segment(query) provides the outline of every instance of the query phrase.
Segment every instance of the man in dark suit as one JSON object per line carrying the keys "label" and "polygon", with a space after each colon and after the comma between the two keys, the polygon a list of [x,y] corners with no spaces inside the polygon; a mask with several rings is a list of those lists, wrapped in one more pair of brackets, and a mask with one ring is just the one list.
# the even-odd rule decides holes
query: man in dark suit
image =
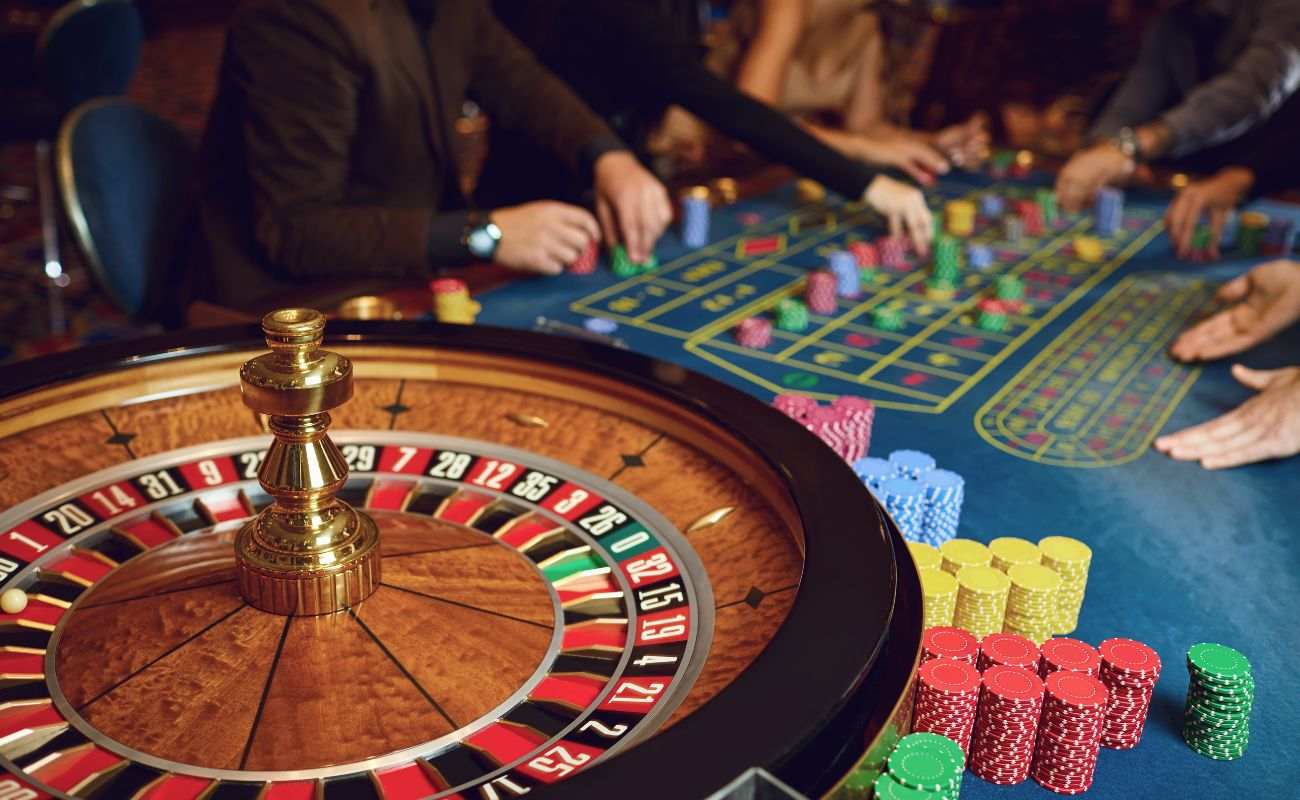
{"label": "man in dark suit", "polygon": [[[610,128],[499,25],[482,0],[260,0],[240,13],[229,33],[219,89],[203,145],[200,293],[219,303],[252,310],[306,281],[424,277],[436,267],[480,258],[525,271],[555,274],[596,237],[623,242],[634,260],[644,260],[671,218],[666,189],[639,164]],[[497,126],[522,131],[545,146],[593,188],[598,219],[582,207],[544,199],[484,212],[467,208],[456,172],[453,124],[467,96],[485,106]]]}

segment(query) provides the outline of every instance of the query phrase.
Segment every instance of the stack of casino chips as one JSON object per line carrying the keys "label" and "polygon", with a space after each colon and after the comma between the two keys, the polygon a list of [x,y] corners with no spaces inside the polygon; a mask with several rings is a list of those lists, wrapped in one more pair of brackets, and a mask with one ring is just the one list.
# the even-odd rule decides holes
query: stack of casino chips
{"label": "stack of casino chips", "polygon": [[931,571],[936,572],[941,572],[942,558],[937,549],[929,544],[918,542],[907,542],[906,545],[919,572]]}
{"label": "stack of casino chips", "polygon": [[1011,585],[1003,631],[1021,635],[1037,644],[1044,642],[1054,634],[1059,612],[1059,596],[1062,586],[1061,578],[1051,569],[1040,564],[1017,564],[1009,567],[1006,572]]}
{"label": "stack of casino chips", "polygon": [[987,245],[981,244],[975,242],[971,242],[966,245],[966,255],[967,265],[972,269],[982,272],[991,268],[994,264],[994,257],[992,248]]}
{"label": "stack of casino chips", "polygon": [[921,451],[904,449],[890,452],[888,459],[895,469],[898,475],[909,478],[918,479],[924,474],[936,468],[936,463],[933,457]]}
{"label": "stack of casino chips", "polygon": [[885,771],[874,781],[873,788],[877,800],[919,800],[931,798],[935,800],[955,800],[959,797],[965,762],[964,754],[960,747],[946,737],[936,734],[919,732],[907,735],[900,740],[888,758]]}
{"label": "stack of casino chips", "polygon": [[886,480],[895,477],[895,468],[888,460],[876,457],[866,457],[854,462],[852,466],[859,479],[879,498],[882,484]]}
{"label": "stack of casino chips", "polygon": [[818,437],[848,463],[853,464],[863,459],[869,447],[876,407],[866,398],[845,395],[835,398],[829,406],[822,406],[813,398],[792,394],[780,394],[773,399],[773,406],[802,425]]}
{"label": "stack of casino chips", "polygon": [[978,313],[976,326],[982,330],[993,332],[1001,332],[1005,330],[1009,320],[1009,312],[1005,304],[999,300],[987,297],[980,300],[977,306]]}
{"label": "stack of casino chips", "polygon": [[1024,280],[1017,275],[1000,275],[995,281],[995,298],[1006,303],[1015,303],[1023,300],[1025,292]]}
{"label": "stack of casino chips", "polygon": [[896,332],[902,330],[905,326],[905,322],[902,309],[891,305],[881,305],[872,310],[872,326],[883,331]]}
{"label": "stack of casino chips", "polygon": [[897,526],[901,535],[907,540],[919,540],[923,532],[925,506],[924,487],[921,482],[909,477],[893,477],[882,482],[877,496]]}
{"label": "stack of casino chips", "polygon": [[1260,254],[1268,256],[1288,255],[1295,244],[1295,222],[1285,218],[1271,218],[1264,232]]}
{"label": "stack of casino chips", "polygon": [[1017,216],[1013,214],[1008,214],[1003,217],[1002,233],[1004,240],[1009,243],[1016,244],[1022,241],[1025,235],[1025,228],[1021,219]]}
{"label": "stack of casino chips", "polygon": [[1087,674],[1061,671],[1049,675],[1044,683],[1044,701],[1032,767],[1033,779],[1048,790],[1062,794],[1077,794],[1088,790],[1092,785],[1101,742],[1102,724],[1106,714],[1108,689],[1101,681]]}
{"label": "stack of casino chips", "polygon": [[784,298],[778,302],[775,309],[776,327],[781,330],[791,332],[801,332],[807,329],[809,322],[809,310],[803,302],[793,298]]}
{"label": "stack of casino chips", "polygon": [[1047,227],[1055,227],[1060,217],[1057,206],[1055,192],[1049,188],[1044,189],[1039,189],[1034,192],[1034,200],[1041,211],[1043,221]]}
{"label": "stack of casino chips", "polygon": [[775,396],[772,402],[773,407],[797,422],[806,423],[810,412],[820,405],[816,399],[808,396],[790,393],[784,393]]}
{"label": "stack of casino chips", "polygon": [[1041,654],[1035,643],[1019,635],[1004,633],[992,633],[982,639],[979,646],[980,654],[977,666],[982,673],[993,666],[1010,666],[1023,668],[1035,672],[1039,669]]}
{"label": "stack of casino chips", "polygon": [[1060,671],[1076,672],[1096,677],[1100,671],[1101,659],[1097,649],[1080,640],[1064,637],[1056,637],[1043,642],[1040,646],[1041,658],[1038,670],[1040,677],[1046,679],[1050,674]]}
{"label": "stack of casino chips", "polygon": [[999,180],[1008,176],[1016,162],[1016,152],[1008,150],[999,150],[991,155],[989,161],[989,175],[994,178]]}
{"label": "stack of casino chips", "polygon": [[1016,537],[996,537],[988,545],[991,556],[991,565],[1004,573],[1012,566],[1019,564],[1041,564],[1041,553],[1037,546],[1027,540]]}
{"label": "stack of casino chips", "polygon": [[1021,200],[1016,202],[1016,211],[1021,221],[1025,235],[1033,236],[1041,236],[1045,231],[1044,211],[1039,204],[1032,200]]}
{"label": "stack of casino chips", "polygon": [[736,341],[742,346],[755,349],[763,349],[770,345],[772,338],[772,323],[764,317],[748,317],[740,322],[735,331]]}
{"label": "stack of casino chips", "polygon": [[688,248],[699,248],[704,246],[708,243],[711,211],[709,187],[704,186],[695,186],[687,190],[681,199],[682,221],[682,241]]}
{"label": "stack of casino chips", "polygon": [[878,240],[876,247],[881,265],[888,268],[900,268],[906,265],[907,242],[903,236],[888,236]]}
{"label": "stack of casino chips", "polygon": [[1079,235],[1074,238],[1072,244],[1075,254],[1080,260],[1091,263],[1098,263],[1105,257],[1105,247],[1101,240],[1094,236]]}
{"label": "stack of casino chips", "polygon": [[1058,596],[1057,618],[1054,626],[1056,634],[1069,634],[1077,628],[1079,615],[1085,594],[1092,553],[1089,547],[1077,539],[1061,536],[1049,536],[1039,540],[1038,545],[1042,555],[1042,564],[1057,573],[1061,580],[1061,586]]}
{"label": "stack of casino chips", "polygon": [[1155,650],[1144,644],[1130,639],[1114,638],[1101,642],[1098,648],[1102,660],[1098,676],[1110,692],[1101,739],[1102,746],[1112,749],[1130,749],[1139,744],[1155,686],[1160,676],[1161,662]]}
{"label": "stack of casino chips", "polygon": [[1124,196],[1121,190],[1111,187],[1102,187],[1096,194],[1094,214],[1094,229],[1099,236],[1106,237],[1112,237],[1116,235],[1122,226]]}
{"label": "stack of casino chips", "polygon": [[1030,669],[1008,666],[992,666],[982,674],[977,727],[968,753],[971,771],[986,781],[1001,785],[1020,784],[1029,777],[1033,759],[1044,695],[1043,681]]}
{"label": "stack of casino chips", "polygon": [[1249,739],[1249,720],[1253,705],[1255,685],[1250,662],[1242,653],[1228,646],[1212,643],[1201,643],[1192,646],[1186,654],[1190,680],[1184,716],[1183,737],[1197,753],[1219,760],[1234,760],[1244,755]]}
{"label": "stack of casino chips", "polygon": [[974,228],[977,208],[974,202],[967,200],[954,200],[946,204],[945,213],[947,232],[954,236],[964,237],[969,236],[974,232]]}
{"label": "stack of casino chips", "polygon": [[958,595],[958,584],[956,578],[938,568],[920,570],[919,574],[923,597],[923,625],[928,628],[945,628],[953,625]]}
{"label": "stack of casino chips", "polygon": [[806,284],[806,299],[808,309],[814,313],[825,315],[830,315],[835,313],[837,309],[836,290],[836,278],[830,271],[820,270],[809,273]]}
{"label": "stack of casino chips", "polygon": [[1189,246],[1189,259],[1193,261],[1208,261],[1210,257],[1210,249],[1212,233],[1209,227],[1203,224],[1197,224],[1193,232]]}
{"label": "stack of casino chips", "polygon": [[964,662],[979,669],[980,651],[979,642],[966,630],[948,625],[928,627],[924,630],[921,645],[921,663],[923,664],[933,658],[946,658]]}
{"label": "stack of casino chips", "polygon": [[622,243],[611,246],[611,270],[618,277],[625,278],[656,270],[658,266],[657,256],[653,252],[645,262],[633,262]]}
{"label": "stack of casino chips", "polygon": [[964,496],[964,480],[957,474],[948,470],[934,469],[922,474],[921,479],[925,492],[925,507],[923,527],[923,536],[925,541],[936,546],[955,538],[957,533]]}
{"label": "stack of casino chips", "polygon": [[955,576],[965,567],[974,566],[989,566],[992,562],[992,554],[986,546],[979,542],[969,539],[955,539],[938,546],[943,559],[942,566],[943,570]]}
{"label": "stack of casino chips", "polygon": [[1247,256],[1255,256],[1261,254],[1264,236],[1269,224],[1269,218],[1266,214],[1256,211],[1245,211],[1237,216],[1236,247],[1241,254]]}
{"label": "stack of casino chips", "polygon": [[960,281],[960,243],[952,236],[941,235],[935,239],[932,271],[926,285],[926,292],[929,299],[942,300],[952,299],[955,295]]}
{"label": "stack of casino chips", "polygon": [[1005,205],[1002,196],[994,192],[986,192],[980,195],[979,202],[979,213],[981,217],[990,220],[998,218],[1004,213]]}
{"label": "stack of casino chips", "polygon": [[829,267],[835,281],[835,291],[838,296],[851,299],[859,297],[861,293],[861,282],[857,257],[851,251],[833,251],[828,258]]}
{"label": "stack of casino chips", "polygon": [[575,274],[591,274],[595,272],[598,260],[598,254],[599,243],[594,239],[590,240],[577,259],[568,266],[568,272]]}
{"label": "stack of casino chips", "polygon": [[960,569],[956,575],[958,586],[957,605],[954,616],[954,624],[969,631],[978,638],[1003,630],[1010,583],[1008,577],[990,566],[970,566]]}
{"label": "stack of casino chips", "polygon": [[464,324],[473,324],[481,307],[479,303],[471,298],[466,283],[462,280],[451,278],[440,278],[429,282],[429,288],[433,295],[433,309],[436,320],[443,323]]}
{"label": "stack of casino chips", "polygon": [[851,242],[847,245],[847,249],[854,257],[859,268],[870,267],[876,267],[879,263],[879,257],[876,247],[869,242],[859,240]]}
{"label": "stack of casino chips", "polygon": [[970,748],[980,701],[981,676],[976,667],[966,661],[940,657],[928,660],[918,668],[912,726],[912,731],[933,733],[949,738],[967,752]]}

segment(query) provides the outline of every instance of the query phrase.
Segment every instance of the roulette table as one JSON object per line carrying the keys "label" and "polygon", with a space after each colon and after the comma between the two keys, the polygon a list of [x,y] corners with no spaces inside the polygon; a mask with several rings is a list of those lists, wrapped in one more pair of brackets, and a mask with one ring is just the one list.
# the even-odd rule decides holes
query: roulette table
{"label": "roulette table", "polygon": [[827,791],[872,745],[889,741],[909,714],[908,688],[921,634],[916,572],[895,528],[846,466],[800,427],[746,394],[667,362],[595,344],[494,328],[383,323],[330,323],[306,310],[285,310],[252,327],[212,330],[86,349],[10,368],[0,400],[0,798],[309,798],[704,797],[758,765],[809,795]]}

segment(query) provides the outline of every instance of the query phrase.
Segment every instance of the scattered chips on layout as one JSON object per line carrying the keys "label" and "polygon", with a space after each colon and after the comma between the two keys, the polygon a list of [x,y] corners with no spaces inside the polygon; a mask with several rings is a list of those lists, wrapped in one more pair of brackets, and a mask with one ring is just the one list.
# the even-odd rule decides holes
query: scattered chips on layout
{"label": "scattered chips on layout", "polygon": [[988,547],[992,555],[991,565],[1001,571],[1006,572],[1011,566],[1019,564],[1040,564],[1042,559],[1041,553],[1038,547],[1030,541],[1016,537],[998,537],[989,542]]}
{"label": "scattered chips on layout", "polygon": [[945,736],[961,747],[964,752],[969,750],[980,698],[981,676],[975,666],[966,662],[948,658],[934,658],[921,665],[917,673],[916,692],[912,730],[919,732],[927,732]]}
{"label": "scattered chips on layout", "polygon": [[809,327],[809,309],[803,302],[793,298],[784,298],[778,302],[775,309],[776,327],[781,330],[791,332],[802,332]]}
{"label": "scattered chips on layout", "polygon": [[1042,681],[1035,672],[1020,667],[992,666],[983,673],[976,731],[970,747],[970,768],[976,775],[989,782],[1001,785],[1019,784],[1028,778],[1033,760],[1044,690]]}
{"label": "scattered chips on layout", "polygon": [[1093,782],[1108,699],[1108,689],[1102,682],[1087,674],[1063,671],[1050,674],[1044,683],[1044,699],[1032,769],[1034,780],[1048,790],[1063,794],[1077,794],[1088,790]]}
{"label": "scattered chips on layout", "polygon": [[741,321],[738,325],[735,332],[737,343],[742,346],[757,349],[763,349],[769,346],[772,340],[772,324],[768,319],[761,317],[749,317]]}
{"label": "scattered chips on layout", "polygon": [[1098,646],[1101,662],[1098,676],[1110,692],[1100,745],[1113,749],[1130,749],[1139,744],[1155,686],[1160,676],[1161,660],[1155,650],[1140,642],[1124,638],[1113,638],[1102,641]]}
{"label": "scattered chips on layout", "polygon": [[832,272],[825,270],[816,270],[807,276],[805,298],[809,310],[814,313],[824,315],[830,315],[835,313],[837,309],[836,277]]}
{"label": "scattered chips on layout", "polygon": [[902,738],[888,758],[885,773],[880,777],[889,779],[895,785],[884,784],[878,779],[875,788],[878,798],[915,796],[887,793],[897,791],[897,787],[906,787],[927,797],[954,800],[959,796],[965,765],[964,751],[948,737],[933,733],[917,732]]}
{"label": "scattered chips on layout", "polygon": [[942,569],[956,576],[961,569],[968,566],[987,566],[991,564],[992,554],[986,546],[979,542],[969,539],[954,539],[939,546],[943,559]]}
{"label": "scattered chips on layout", "polygon": [[948,625],[944,626],[927,627],[923,633],[921,645],[921,664],[933,658],[944,658],[958,660],[976,667],[979,661],[980,650],[979,641],[965,629]]}
{"label": "scattered chips on layout", "polygon": [[1053,635],[1058,616],[1059,599],[1062,583],[1060,576],[1050,568],[1037,564],[1016,564],[1009,567],[1006,573],[1011,583],[1005,622],[1004,631],[1021,635],[1038,644],[1044,642]]}
{"label": "scattered chips on layout", "polygon": [[1071,671],[1096,676],[1100,669],[1101,660],[1098,651],[1088,643],[1076,639],[1064,637],[1055,637],[1040,644],[1041,659],[1039,669],[1040,677],[1045,678],[1056,671]]}
{"label": "scattered chips on layout", "polygon": [[905,325],[902,309],[888,306],[878,306],[872,310],[872,326],[882,331],[893,332],[902,330]]}
{"label": "scattered chips on layout", "polygon": [[953,624],[958,594],[957,578],[937,568],[925,569],[919,572],[923,596],[923,625],[927,628],[950,626]]}
{"label": "scattered chips on layout", "polygon": [[617,331],[618,327],[616,322],[610,319],[602,317],[591,317],[584,320],[583,325],[584,329],[589,332],[604,335],[610,335]]}
{"label": "scattered chips on layout", "polygon": [[1056,634],[1069,634],[1077,628],[1079,615],[1085,595],[1088,575],[1092,555],[1091,548],[1077,539],[1061,536],[1049,536],[1039,540],[1038,545],[1042,555],[1042,564],[1057,572],[1062,582],[1058,597],[1057,619],[1054,625]]}
{"label": "scattered chips on layout", "polygon": [[858,259],[853,253],[847,250],[832,251],[828,257],[828,266],[835,280],[835,292],[837,296],[852,299],[859,297],[861,292],[861,283]]}
{"label": "scattered chips on layout", "polygon": [[848,243],[847,247],[848,251],[853,255],[859,268],[868,267],[876,267],[879,263],[879,255],[875,246],[869,242],[863,241],[856,241]]}
{"label": "scattered chips on layout", "polygon": [[1095,237],[1082,235],[1074,238],[1073,243],[1075,253],[1081,261],[1092,263],[1097,263],[1103,260],[1105,252],[1103,243]]}
{"label": "scattered chips on layout", "polygon": [[1190,747],[1200,754],[1219,760],[1234,760],[1244,755],[1249,739],[1249,721],[1253,706],[1255,686],[1251,664],[1243,654],[1228,646],[1212,643],[1201,643],[1192,646],[1187,653],[1187,665],[1190,679],[1183,724],[1183,737]]}
{"label": "scattered chips on layout", "polygon": [[1011,585],[1008,576],[988,566],[969,566],[961,569],[956,576],[958,583],[958,598],[954,618],[954,624],[967,630],[980,639],[992,633],[1003,631],[1007,601]]}

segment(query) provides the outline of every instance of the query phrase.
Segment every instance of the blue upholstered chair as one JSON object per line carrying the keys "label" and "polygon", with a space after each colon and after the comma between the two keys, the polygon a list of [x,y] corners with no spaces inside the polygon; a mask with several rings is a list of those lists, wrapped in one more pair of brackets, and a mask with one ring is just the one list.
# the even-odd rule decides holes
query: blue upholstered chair
{"label": "blue upholstered chair", "polygon": [[144,37],[143,27],[139,11],[131,0],[74,0],[61,8],[51,19],[38,42],[38,55],[47,92],[64,113],[91,98],[124,94],[137,66]]}
{"label": "blue upholstered chair", "polygon": [[121,309],[137,319],[166,319],[161,297],[176,295],[177,274],[173,269],[192,219],[194,154],[187,138],[175,126],[122,98],[100,98],[81,105],[70,114],[62,126],[57,147],[57,171],[66,211],[77,241],[102,288]]}

